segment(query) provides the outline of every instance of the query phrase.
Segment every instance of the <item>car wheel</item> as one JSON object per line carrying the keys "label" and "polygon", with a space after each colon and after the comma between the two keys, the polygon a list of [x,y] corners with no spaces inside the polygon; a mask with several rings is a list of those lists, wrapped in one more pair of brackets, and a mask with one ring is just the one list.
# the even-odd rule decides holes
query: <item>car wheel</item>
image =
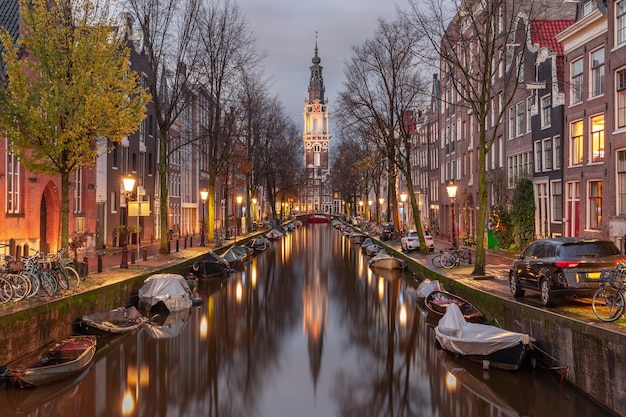
{"label": "car wheel", "polygon": [[551,290],[550,285],[547,278],[543,276],[540,280],[539,284],[540,298],[544,306],[549,306],[553,303],[553,299],[551,295]]}
{"label": "car wheel", "polygon": [[525,291],[521,288],[518,277],[516,273],[517,272],[511,271],[509,277],[510,290],[513,295],[513,297],[520,297],[524,296]]}

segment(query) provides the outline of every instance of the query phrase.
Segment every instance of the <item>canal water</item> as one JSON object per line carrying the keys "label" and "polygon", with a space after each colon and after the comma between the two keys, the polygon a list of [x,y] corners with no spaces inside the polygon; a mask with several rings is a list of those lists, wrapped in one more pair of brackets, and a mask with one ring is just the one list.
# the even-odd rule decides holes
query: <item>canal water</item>
{"label": "canal water", "polygon": [[197,288],[204,302],[181,315],[155,318],[153,326],[113,339],[100,339],[94,364],[80,376],[46,387],[26,391],[4,386],[0,390],[0,416],[65,417],[83,416],[104,417],[128,416],[147,417],[254,417],[415,416],[419,417],[580,416],[608,416],[612,415],[551,371],[529,367],[516,372],[496,370],[483,371],[479,365],[458,359],[436,349],[432,325],[415,302],[415,279],[412,275],[370,270],[365,255],[338,231],[327,225],[307,225],[285,235],[224,282],[211,284],[200,281]]}

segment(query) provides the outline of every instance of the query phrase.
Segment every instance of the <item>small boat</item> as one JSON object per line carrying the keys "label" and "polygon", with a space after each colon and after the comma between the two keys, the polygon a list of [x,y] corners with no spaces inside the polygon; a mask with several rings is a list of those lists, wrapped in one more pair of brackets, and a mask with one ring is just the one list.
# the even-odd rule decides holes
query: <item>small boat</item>
{"label": "small boat", "polygon": [[403,259],[392,256],[383,249],[382,249],[368,261],[371,267],[375,267],[385,269],[403,269],[407,266],[407,262]]}
{"label": "small boat", "polygon": [[197,261],[192,264],[189,271],[190,273],[199,278],[208,278],[223,277],[232,271],[227,261],[214,252],[209,252]]}
{"label": "small boat", "polygon": [[373,245],[375,244],[372,238],[368,237],[361,243],[361,250],[362,252],[366,252],[366,248],[371,245]]}
{"label": "small boat", "polygon": [[115,334],[119,334],[129,332],[139,328],[144,321],[148,320],[133,306],[127,308],[123,307],[93,313],[81,316],[79,327],[80,332],[86,334],[98,335]]}
{"label": "small boat", "polygon": [[439,291],[443,290],[442,286],[438,280],[431,280],[427,278],[421,281],[416,290],[416,295],[419,300],[423,301],[426,297],[429,294],[433,291],[437,290]]}
{"label": "small boat", "polygon": [[373,244],[368,246],[365,249],[366,255],[371,258],[372,257],[378,254],[382,249],[381,245]]}
{"label": "small boat", "polygon": [[283,232],[275,228],[266,233],[265,237],[270,240],[276,240],[283,236],[284,234]]}
{"label": "small boat", "polygon": [[161,305],[170,312],[174,312],[192,307],[193,303],[190,287],[184,277],[178,274],[155,274],[146,279],[143,286],[139,290],[139,304],[140,310],[149,311],[156,309]]}
{"label": "small boat", "polygon": [[231,247],[221,256],[228,264],[230,268],[241,269],[243,266],[244,261],[249,257],[248,252],[242,249],[242,247],[236,245]]}
{"label": "small boat", "polygon": [[473,361],[481,363],[485,370],[491,367],[509,370],[518,370],[526,360],[532,350],[531,337],[527,334],[514,332],[491,325],[467,322],[458,306],[452,302],[448,307],[446,312],[435,328],[435,336],[437,341],[445,351],[458,355]]}
{"label": "small boat", "polygon": [[270,242],[266,237],[260,236],[253,239],[252,239],[246,243],[246,246],[251,247],[256,253],[261,252],[262,252],[268,249]]}
{"label": "small boat", "polygon": [[468,301],[454,294],[441,290],[432,290],[424,298],[424,303],[430,316],[437,319],[442,318],[450,304],[456,304],[462,313],[467,322],[481,323],[485,322],[485,317],[481,311],[478,308]]}
{"label": "small boat", "polygon": [[80,373],[89,366],[96,352],[96,336],[72,336],[46,346],[42,349],[26,355],[8,364],[2,376],[9,379],[17,388],[29,388],[47,385]]}
{"label": "small boat", "polygon": [[316,214],[308,217],[307,222],[309,224],[318,224],[329,223],[329,218],[326,216],[320,214]]}
{"label": "small boat", "polygon": [[368,236],[362,233],[356,232],[351,233],[348,237],[351,243],[360,245],[361,244],[368,238]]}

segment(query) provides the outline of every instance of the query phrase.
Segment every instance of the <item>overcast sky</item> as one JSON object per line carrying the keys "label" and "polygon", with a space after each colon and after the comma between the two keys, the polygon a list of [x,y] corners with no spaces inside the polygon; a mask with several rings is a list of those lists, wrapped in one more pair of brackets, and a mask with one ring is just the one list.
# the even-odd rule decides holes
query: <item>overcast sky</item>
{"label": "overcast sky", "polygon": [[254,32],[260,49],[267,51],[268,55],[264,65],[266,75],[273,81],[271,95],[277,95],[298,128],[302,130],[304,102],[307,97],[311,62],[314,52],[316,31],[318,34],[318,52],[321,62],[327,99],[330,105],[331,119],[338,91],[342,90],[344,63],[351,55],[351,47],[362,43],[374,34],[379,16],[389,20],[395,19],[396,13],[395,3],[405,8],[405,1],[373,0],[235,0],[245,14],[250,28]]}

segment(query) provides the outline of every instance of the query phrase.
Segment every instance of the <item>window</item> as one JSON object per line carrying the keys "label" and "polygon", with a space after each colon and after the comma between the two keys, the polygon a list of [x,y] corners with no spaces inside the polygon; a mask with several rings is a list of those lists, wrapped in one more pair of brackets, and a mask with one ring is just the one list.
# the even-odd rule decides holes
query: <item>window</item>
{"label": "window", "polygon": [[552,146],[552,138],[542,140],[543,150],[543,171],[547,171],[552,170],[553,157]]}
{"label": "window", "polygon": [[617,182],[617,206],[616,210],[618,215],[626,215],[626,150],[617,151],[616,160]]}
{"label": "window", "polygon": [[525,116],[524,101],[517,103],[516,122],[516,136],[520,136],[524,134],[525,132]]}
{"label": "window", "polygon": [[592,0],[588,0],[584,2],[582,8],[582,13],[583,17],[588,16],[595,8]]}
{"label": "window", "polygon": [[594,116],[590,118],[591,125],[591,162],[602,162],[604,159],[604,113],[599,115]]}
{"label": "window", "polygon": [[534,104],[534,95],[530,95],[526,100],[526,132],[531,132],[532,130],[532,119],[531,115],[532,111],[532,108]]}
{"label": "window", "polygon": [[10,214],[16,214],[20,212],[20,161],[18,156],[12,152],[12,143],[7,139],[6,142],[6,212]]}
{"label": "window", "polygon": [[537,173],[541,172],[542,168],[542,144],[539,140],[534,143],[535,153],[535,160],[534,171]]}
{"label": "window", "polygon": [[600,229],[602,224],[602,181],[589,181],[589,213],[588,224],[590,229]]}
{"label": "window", "polygon": [[616,46],[626,42],[626,0],[622,0],[615,3],[615,16],[616,22],[615,26],[616,34],[615,40]]}
{"label": "window", "polygon": [[571,138],[570,161],[570,166],[574,165],[578,165],[582,164],[583,156],[583,124],[582,120],[575,122],[571,124],[571,129],[570,134]]}
{"label": "window", "polygon": [[541,128],[543,129],[547,128],[551,126],[551,111],[552,109],[551,96],[549,93],[548,95],[541,97],[540,101],[541,105]]}
{"label": "window", "polygon": [[562,187],[561,181],[554,181],[551,188],[552,192],[552,204],[551,202],[552,210],[552,222],[558,222],[562,221],[563,213]]}
{"label": "window", "polygon": [[74,175],[74,214],[81,213],[82,211],[82,206],[83,192],[82,190],[83,186],[82,181],[83,173],[82,168],[78,168]]}
{"label": "window", "polygon": [[560,169],[561,167],[561,147],[560,145],[561,141],[560,136],[555,136],[553,139],[553,165],[554,169]]}
{"label": "window", "polygon": [[512,106],[509,109],[509,115],[508,119],[509,127],[509,140],[514,138],[515,136],[515,110]]}
{"label": "window", "polygon": [[590,62],[591,68],[591,97],[596,97],[604,93],[604,48],[599,49],[591,53],[591,58]]}
{"label": "window", "polygon": [[580,58],[572,62],[571,67],[571,93],[570,104],[576,104],[582,102],[583,86],[583,60],[584,59]]}
{"label": "window", "polygon": [[[616,72],[616,112],[617,128],[626,128],[626,67],[617,71]],[[626,0],[623,0],[622,3],[626,2]]]}
{"label": "window", "polygon": [[508,163],[508,187],[513,188],[520,180],[525,178],[529,178],[533,168],[532,157],[531,151],[509,156],[507,161]]}

